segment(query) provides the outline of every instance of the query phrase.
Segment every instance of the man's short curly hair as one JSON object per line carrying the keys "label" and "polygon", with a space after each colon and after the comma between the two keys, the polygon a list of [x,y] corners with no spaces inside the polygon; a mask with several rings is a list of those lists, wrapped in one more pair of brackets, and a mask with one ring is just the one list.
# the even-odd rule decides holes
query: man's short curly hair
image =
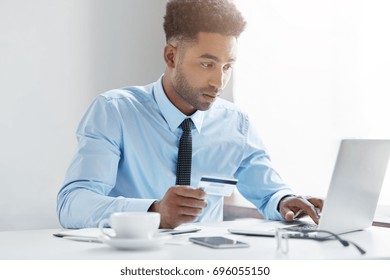
{"label": "man's short curly hair", "polygon": [[167,42],[173,39],[186,40],[196,40],[198,32],[216,33],[228,36],[233,36],[238,37],[245,28],[246,23],[243,17],[231,0],[168,0],[166,7],[166,14],[164,17],[164,29]]}

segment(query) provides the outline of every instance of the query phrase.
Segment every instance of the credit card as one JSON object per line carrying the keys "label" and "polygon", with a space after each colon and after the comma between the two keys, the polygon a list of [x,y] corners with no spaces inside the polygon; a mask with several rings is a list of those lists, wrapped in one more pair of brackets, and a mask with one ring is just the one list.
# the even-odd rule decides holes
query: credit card
{"label": "credit card", "polygon": [[238,181],[239,180],[233,179],[209,177],[207,177],[203,176],[200,181],[199,185],[198,186],[199,188],[203,188],[205,192],[209,195],[225,196],[229,196],[232,194],[235,187]]}

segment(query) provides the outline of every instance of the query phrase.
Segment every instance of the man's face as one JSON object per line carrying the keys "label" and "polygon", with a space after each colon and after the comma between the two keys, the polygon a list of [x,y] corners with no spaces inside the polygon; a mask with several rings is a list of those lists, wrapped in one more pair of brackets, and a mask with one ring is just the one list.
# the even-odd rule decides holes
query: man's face
{"label": "man's face", "polygon": [[198,110],[208,110],[225,87],[231,76],[232,66],[236,58],[237,39],[232,36],[225,36],[214,33],[199,33],[197,42],[178,46],[179,49],[175,67],[172,70],[172,85],[173,91],[169,97],[174,104],[185,114],[191,114]]}

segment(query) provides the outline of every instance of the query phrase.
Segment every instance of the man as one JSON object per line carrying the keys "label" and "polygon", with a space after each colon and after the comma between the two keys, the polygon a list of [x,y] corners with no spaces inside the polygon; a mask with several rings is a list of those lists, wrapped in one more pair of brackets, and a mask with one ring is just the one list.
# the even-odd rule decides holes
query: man
{"label": "man", "polygon": [[[161,213],[161,228],[173,228],[185,222],[222,220],[223,196],[207,195],[202,189],[196,188],[202,175],[238,179],[237,187],[241,194],[254,204],[267,219],[292,221],[299,212],[299,217],[308,214],[317,224],[319,217],[317,211],[322,209],[323,201],[317,198],[296,197],[291,188],[284,184],[278,174],[272,167],[267,153],[261,140],[257,137],[247,116],[231,103],[218,98],[229,80],[236,57],[237,41],[246,24],[242,16],[230,0],[172,0],[167,3],[164,27],[167,43],[164,49],[166,68],[164,75],[156,82],[142,87],[131,87],[107,92],[97,97],[86,113],[78,128],[78,150],[67,172],[64,184],[59,193],[57,210],[61,224],[68,228],[96,227],[99,221],[114,212],[125,211],[151,211]],[[183,129],[181,123],[188,118],[192,119],[189,126],[192,143],[192,165],[189,184],[181,185],[175,180],[179,173],[178,148]]]}

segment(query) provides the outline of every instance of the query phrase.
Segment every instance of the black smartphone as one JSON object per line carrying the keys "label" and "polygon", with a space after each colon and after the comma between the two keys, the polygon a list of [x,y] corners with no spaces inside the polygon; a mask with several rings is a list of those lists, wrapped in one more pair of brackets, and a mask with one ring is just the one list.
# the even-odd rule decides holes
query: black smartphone
{"label": "black smartphone", "polygon": [[189,238],[190,241],[196,244],[197,244],[213,248],[242,248],[249,247],[249,244],[220,236],[211,236],[209,237],[193,237]]}

